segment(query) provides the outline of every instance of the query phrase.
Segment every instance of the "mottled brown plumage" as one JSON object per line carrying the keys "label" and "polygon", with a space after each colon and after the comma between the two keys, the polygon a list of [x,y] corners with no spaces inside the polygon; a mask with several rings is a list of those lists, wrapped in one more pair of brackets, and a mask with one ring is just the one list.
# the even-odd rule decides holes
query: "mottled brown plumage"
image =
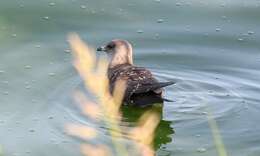
{"label": "mottled brown plumage", "polygon": [[142,67],[138,67],[133,65],[132,52],[132,47],[130,43],[124,40],[113,40],[106,45],[97,49],[99,51],[106,51],[110,58],[108,73],[110,92],[112,93],[116,83],[119,80],[126,80],[126,88],[124,98],[123,100],[125,104],[142,106],[146,106],[151,105],[155,103],[161,103],[165,100],[162,97],[163,87],[173,84],[173,82],[159,82],[155,79],[150,71]]}

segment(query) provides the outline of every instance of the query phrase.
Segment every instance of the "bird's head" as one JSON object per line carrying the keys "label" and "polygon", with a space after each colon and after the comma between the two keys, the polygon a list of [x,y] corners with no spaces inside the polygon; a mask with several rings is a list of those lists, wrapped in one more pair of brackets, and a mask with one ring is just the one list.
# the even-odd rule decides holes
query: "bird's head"
{"label": "bird's head", "polygon": [[110,59],[109,67],[113,67],[120,64],[124,64],[128,63],[129,64],[133,64],[132,52],[132,48],[131,44],[128,41],[124,40],[116,39],[109,42],[103,46],[97,48],[97,51],[102,51],[107,53]]}

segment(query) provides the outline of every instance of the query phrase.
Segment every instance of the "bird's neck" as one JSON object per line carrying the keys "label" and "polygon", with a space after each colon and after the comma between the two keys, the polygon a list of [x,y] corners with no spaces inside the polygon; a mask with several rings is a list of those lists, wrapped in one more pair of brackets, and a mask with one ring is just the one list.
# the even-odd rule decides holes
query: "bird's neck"
{"label": "bird's neck", "polygon": [[128,64],[133,65],[133,61],[132,52],[131,52],[129,53],[128,54],[128,55],[120,53],[116,53],[111,59],[109,64],[109,68],[112,68],[118,65],[124,64]]}

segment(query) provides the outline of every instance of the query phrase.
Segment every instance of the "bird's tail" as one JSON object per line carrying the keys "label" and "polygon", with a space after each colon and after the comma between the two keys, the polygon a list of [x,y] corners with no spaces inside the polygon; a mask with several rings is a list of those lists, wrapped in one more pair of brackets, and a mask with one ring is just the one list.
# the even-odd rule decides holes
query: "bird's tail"
{"label": "bird's tail", "polygon": [[171,85],[176,83],[172,81],[168,81],[170,82],[160,82],[153,84],[151,88],[149,89],[151,90],[155,90]]}
{"label": "bird's tail", "polygon": [[168,86],[175,84],[175,82],[171,81],[167,82],[159,82],[158,84],[158,88],[162,88]]}
{"label": "bird's tail", "polygon": [[[161,82],[157,83],[159,84],[157,89],[158,89],[171,85],[175,84],[175,82],[171,81],[167,82]],[[167,99],[163,97],[161,97],[162,100],[166,102],[175,102],[173,100]]]}
{"label": "bird's tail", "polygon": [[175,102],[172,100],[161,97],[162,100],[166,102]]}

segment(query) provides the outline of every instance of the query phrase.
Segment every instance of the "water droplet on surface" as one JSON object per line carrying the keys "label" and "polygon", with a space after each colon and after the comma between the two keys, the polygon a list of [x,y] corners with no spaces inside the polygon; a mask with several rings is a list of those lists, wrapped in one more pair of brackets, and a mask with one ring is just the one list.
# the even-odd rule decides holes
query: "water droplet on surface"
{"label": "water droplet on surface", "polygon": [[55,73],[49,73],[48,75],[53,77],[54,75],[55,77]]}
{"label": "water droplet on surface", "polygon": [[46,16],[42,18],[45,20],[49,20],[49,18],[50,17]]}
{"label": "water droplet on surface", "polygon": [[202,148],[198,148],[197,151],[198,152],[202,153],[206,152],[206,148],[200,147]]}
{"label": "water droplet on surface", "polygon": [[9,92],[8,91],[4,91],[3,94],[5,95],[9,95]]}
{"label": "water droplet on surface", "polygon": [[155,0],[155,2],[160,3],[162,1],[160,0]]}
{"label": "water droplet on surface", "polygon": [[255,33],[252,31],[248,31],[248,35],[253,35]]}
{"label": "water droplet on surface", "polygon": [[200,114],[205,115],[209,114],[207,113],[209,112],[203,112]]}
{"label": "water droplet on surface", "polygon": [[6,72],[2,70],[1,71],[0,69],[0,74],[2,74]]}
{"label": "water droplet on surface", "polygon": [[222,16],[221,18],[224,20],[228,19],[227,18],[227,16]]}
{"label": "water droplet on surface", "polygon": [[82,9],[86,9],[86,6],[85,5],[81,5],[80,8]]}
{"label": "water droplet on surface", "polygon": [[159,35],[160,37],[159,33],[156,33],[154,39],[159,39]]}
{"label": "water droplet on surface", "polygon": [[39,121],[39,118],[37,117],[35,117],[31,120],[37,122]]}
{"label": "water droplet on surface", "polygon": [[174,5],[179,6],[181,6],[181,4],[182,3],[178,2]]}
{"label": "water droplet on surface", "polygon": [[140,33],[140,34],[144,32],[144,31],[140,29],[136,31],[138,32],[136,33]]}
{"label": "water droplet on surface", "polygon": [[57,4],[55,2],[51,2],[50,1],[49,6],[55,6]]}
{"label": "water droplet on surface", "polygon": [[241,38],[236,39],[241,42],[244,41],[244,40],[245,39]]}
{"label": "water droplet on surface", "polygon": [[157,23],[163,23],[165,21],[163,19],[159,19],[158,18]]}
{"label": "water droplet on surface", "polygon": [[35,45],[36,48],[40,48],[42,46],[40,45]]}
{"label": "water droplet on surface", "polygon": [[53,119],[54,117],[53,116],[49,116],[48,119]]}
{"label": "water droplet on surface", "polygon": [[3,81],[3,85],[4,84],[8,85],[9,83],[9,81]]}
{"label": "water droplet on surface", "polygon": [[227,5],[224,3],[223,3],[219,6],[224,7]]}
{"label": "water droplet on surface", "polygon": [[216,28],[216,32],[220,32],[222,30],[220,28]]}
{"label": "water droplet on surface", "polygon": [[31,66],[29,65],[25,65],[25,69],[31,69]]}
{"label": "water droplet on surface", "polygon": [[12,37],[17,37],[17,34],[12,34]]}
{"label": "water droplet on surface", "polygon": [[29,89],[31,89],[31,87],[32,86],[28,85],[24,88]]}
{"label": "water droplet on surface", "polygon": [[199,134],[197,134],[196,137],[201,137],[201,135]]}
{"label": "water droplet on surface", "polygon": [[30,130],[28,131],[32,133],[36,131],[34,129],[30,129]]}
{"label": "water droplet on surface", "polygon": [[70,49],[65,49],[64,52],[69,53],[71,52]]}
{"label": "water droplet on surface", "polygon": [[105,9],[103,7],[100,11],[104,13],[105,11]]}

